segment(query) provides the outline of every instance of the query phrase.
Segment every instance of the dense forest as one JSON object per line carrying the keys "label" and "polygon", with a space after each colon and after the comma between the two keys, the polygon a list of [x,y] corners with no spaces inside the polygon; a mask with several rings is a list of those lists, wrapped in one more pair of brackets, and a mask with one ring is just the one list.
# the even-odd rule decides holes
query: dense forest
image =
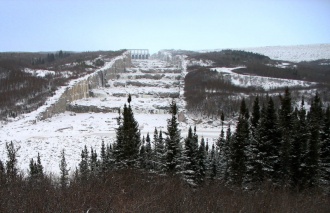
{"label": "dense forest", "polygon": [[[123,51],[109,51],[87,52],[80,53],[59,51],[55,53],[0,53],[0,119],[3,119],[7,117],[15,117],[20,114],[30,112],[43,105],[47,98],[54,94],[57,88],[64,85],[71,80],[75,79],[90,73],[97,68],[104,65],[104,61],[101,59],[96,59],[101,55],[110,58],[123,54]],[[33,73],[25,72],[25,69],[40,70],[48,70],[53,72],[55,74],[48,74],[44,77],[33,75]],[[93,61],[93,64],[86,64],[85,61]]]}
{"label": "dense forest", "polygon": [[[187,67],[188,73],[185,78],[184,95],[187,102],[187,108],[188,112],[194,115],[220,118],[221,111],[229,115],[235,114],[239,111],[240,101],[240,97],[245,97],[245,101],[251,106],[256,96],[259,96],[259,99],[262,103],[267,102],[266,96],[278,96],[279,92],[285,88],[274,88],[267,90],[253,86],[247,87],[232,84],[225,75],[212,70],[215,67],[236,67],[241,66],[242,68],[233,70],[233,72],[249,76],[257,76],[296,80],[302,80],[317,83],[307,88],[297,87],[291,87],[292,93],[292,98],[297,102],[303,96],[311,96],[305,91],[315,89],[321,94],[325,102],[330,102],[330,65],[329,60],[320,60],[308,62],[301,62],[297,63],[272,60],[267,57],[262,55],[243,51],[229,50],[225,50],[218,52],[213,52],[201,53],[188,51],[178,52],[181,54],[186,54],[190,60],[210,60],[214,63],[208,67],[197,65],[192,65]],[[277,65],[284,63],[289,64],[283,68]],[[278,106],[279,102],[275,100],[275,105]]]}
{"label": "dense forest", "polygon": [[159,131],[155,128],[153,136],[141,137],[130,103],[131,95],[117,119],[116,139],[114,144],[106,144],[103,140],[100,152],[86,146],[81,152],[81,160],[73,175],[69,178],[64,149],[59,162],[61,176],[57,179],[43,173],[42,158],[31,159],[29,173],[26,177],[19,173],[16,160],[17,152],[12,142],[6,145],[8,158],[5,163],[0,162],[0,211],[8,212],[13,209],[20,211],[40,211],[45,212],[54,211],[77,212],[90,210],[97,212],[126,212],[130,211],[145,212],[165,211],[174,212],[202,212],[206,210],[212,212],[258,212],[262,211],[273,212],[328,212],[329,200],[330,186],[330,106],[323,105],[319,94],[315,94],[311,101],[309,110],[305,109],[305,100],[302,98],[300,107],[293,107],[290,90],[286,89],[279,99],[280,104],[278,108],[274,106],[273,97],[268,97],[267,104],[259,104],[258,96],[254,101],[251,113],[248,109],[245,100],[241,100],[239,116],[236,127],[224,129],[225,114],[221,114],[222,127],[216,144],[209,144],[203,137],[199,139],[196,127],[190,128],[187,136],[182,138],[178,126],[176,102],[173,100],[170,106],[171,117],[168,121],[166,132]]}

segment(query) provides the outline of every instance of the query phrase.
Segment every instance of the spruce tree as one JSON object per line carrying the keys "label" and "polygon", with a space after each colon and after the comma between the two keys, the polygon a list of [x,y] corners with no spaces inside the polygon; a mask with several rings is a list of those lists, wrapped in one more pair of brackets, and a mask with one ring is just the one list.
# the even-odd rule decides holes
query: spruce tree
{"label": "spruce tree", "polygon": [[0,187],[5,184],[6,178],[5,168],[3,163],[0,159]]}
{"label": "spruce tree", "polygon": [[91,156],[89,160],[90,160],[89,164],[90,168],[90,175],[94,176],[92,177],[97,177],[99,173],[100,169],[99,163],[100,164],[97,158],[97,154],[95,149],[94,151],[92,147],[91,148]]}
{"label": "spruce tree", "polygon": [[140,168],[146,168],[147,163],[146,162],[146,152],[145,141],[145,137],[143,136],[140,148],[139,155],[139,164]]}
{"label": "spruce tree", "polygon": [[329,189],[330,185],[330,106],[328,105],[324,113],[324,121],[322,130],[321,135],[321,148],[320,153],[321,171],[321,184]]}
{"label": "spruce tree", "polygon": [[259,178],[260,183],[265,180],[271,180],[274,182],[278,182],[280,178],[279,174],[280,172],[280,163],[279,159],[280,141],[278,125],[278,119],[273,100],[270,96],[269,98],[267,107],[263,107],[261,110],[260,124],[258,130],[258,136],[259,140],[258,142],[258,148],[259,152],[256,158],[257,165],[256,168],[258,170]]}
{"label": "spruce tree", "polygon": [[[154,137],[154,140],[157,140],[153,143],[155,143],[155,154],[156,170],[161,172],[165,170],[166,166],[166,161],[165,148],[164,141],[163,137],[162,130],[160,130],[159,133],[158,137]],[[155,132],[157,133],[156,130]]]}
{"label": "spruce tree", "polygon": [[293,129],[294,131],[293,124],[293,119],[292,115],[293,111],[291,101],[291,94],[288,87],[286,87],[284,97],[280,96],[281,102],[281,106],[279,112],[279,128],[281,139],[280,159],[281,173],[280,175],[282,183],[286,182],[289,180],[290,174],[290,155],[292,142]]}
{"label": "spruce tree", "polygon": [[246,169],[246,147],[248,143],[249,137],[249,129],[248,122],[249,114],[245,102],[244,98],[241,103],[240,111],[240,115],[239,116],[235,134],[231,145],[231,155],[230,174],[231,182],[236,185],[238,185],[238,186],[242,184],[245,177]]}
{"label": "spruce tree", "polygon": [[30,180],[34,181],[36,180],[40,180],[43,176],[43,167],[41,163],[40,155],[38,152],[37,160],[36,162],[31,158],[29,166],[29,176]]}
{"label": "spruce tree", "polygon": [[321,122],[323,119],[322,114],[322,104],[319,96],[317,92],[316,94],[312,101],[310,111],[308,117],[308,121],[310,136],[308,141],[307,158],[307,184],[311,187],[319,185],[320,166],[319,162],[320,158],[320,140]]}
{"label": "spruce tree", "polygon": [[101,169],[100,167],[100,171],[103,175],[108,171],[107,164],[108,159],[107,158],[107,152],[104,141],[103,139],[101,145],[101,150],[100,154],[101,158],[100,165]]}
{"label": "spruce tree", "polygon": [[15,148],[13,142],[11,141],[10,143],[6,143],[7,155],[8,160],[6,162],[6,175],[8,179],[8,181],[13,181],[17,178],[18,174],[17,163],[17,153],[19,148]]}
{"label": "spruce tree", "polygon": [[83,182],[88,180],[89,178],[90,173],[89,164],[89,155],[86,144],[85,146],[81,153],[81,160],[79,166],[79,171],[80,177]]}
{"label": "spruce tree", "polygon": [[291,174],[290,180],[292,187],[298,187],[298,189],[303,188],[306,183],[306,160],[307,142],[309,135],[307,127],[306,118],[306,111],[304,105],[304,99],[301,100],[300,110],[296,109],[293,115],[294,119],[294,129],[292,137],[293,139],[292,144],[292,148],[290,154],[290,165],[291,167],[290,172],[290,176]]}
{"label": "spruce tree", "polygon": [[223,125],[222,124],[220,135],[216,142],[217,148],[216,157],[218,158],[217,163],[218,161],[218,165],[216,166],[219,171],[219,177],[223,179],[226,179],[228,175],[229,162],[230,154],[230,145],[228,142],[230,141],[225,138]]}
{"label": "spruce tree", "polygon": [[151,140],[148,132],[147,134],[145,142],[146,140],[145,152],[146,150],[146,164],[147,162],[146,168],[149,169],[149,170],[154,168],[153,160],[153,156],[151,144]]}
{"label": "spruce tree", "polygon": [[214,180],[217,176],[218,171],[217,170],[217,155],[216,151],[215,146],[213,143],[212,146],[210,156],[210,176],[211,180]]}
{"label": "spruce tree", "polygon": [[67,187],[69,183],[69,179],[68,176],[69,168],[68,170],[65,156],[65,152],[64,148],[61,152],[61,159],[59,167],[60,167],[60,184],[63,189]]}
{"label": "spruce tree", "polygon": [[175,173],[179,171],[180,169],[181,147],[181,143],[180,130],[178,129],[177,112],[177,106],[174,100],[172,100],[172,102],[170,106],[171,119],[168,119],[167,129],[166,136],[167,134],[166,141],[166,163],[167,171],[171,173]]}
{"label": "spruce tree", "polygon": [[260,123],[261,111],[260,113],[259,97],[257,96],[254,101],[252,111],[252,115],[251,117],[249,126],[250,130],[250,139],[247,150],[247,175],[246,182],[252,184],[252,185],[258,183],[260,180],[260,176],[262,176],[262,167],[261,163],[259,145],[260,139],[258,130]]}
{"label": "spruce tree", "polygon": [[197,175],[199,171],[198,160],[198,139],[196,133],[193,134],[191,127],[190,127],[188,131],[188,135],[184,142],[185,144],[183,152],[183,156],[182,160],[184,165],[183,166],[184,171],[183,171],[185,178],[189,183],[194,184],[196,183]]}
{"label": "spruce tree", "polygon": [[197,174],[197,183],[201,183],[205,180],[206,172],[206,150],[205,141],[203,137],[202,137],[200,145],[198,151],[197,162],[198,160],[198,168],[199,170]]}

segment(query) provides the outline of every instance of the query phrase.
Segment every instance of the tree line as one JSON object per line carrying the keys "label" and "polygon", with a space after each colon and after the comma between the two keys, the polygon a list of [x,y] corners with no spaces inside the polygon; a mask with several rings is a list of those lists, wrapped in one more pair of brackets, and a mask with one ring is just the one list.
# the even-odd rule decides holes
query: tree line
{"label": "tree line", "polygon": [[[104,209],[111,209],[104,201],[108,196],[105,192],[115,197],[119,196],[131,205],[137,207],[125,199],[140,200],[138,206],[144,205],[145,195],[142,201],[136,191],[153,194],[153,199],[147,197],[148,203],[163,193],[167,193],[167,188],[174,185],[181,194],[174,198],[179,200],[197,196],[193,199],[199,199],[196,193],[186,191],[183,182],[215,202],[222,202],[221,206],[209,206],[212,202],[202,202],[203,206],[217,210],[230,209],[221,199],[221,193],[231,197],[236,201],[245,202],[251,211],[258,211],[267,207],[272,211],[283,211],[284,209],[274,209],[274,202],[280,202],[275,197],[288,196],[293,193],[279,190],[289,188],[304,193],[313,189],[321,189],[329,194],[330,174],[330,110],[329,106],[324,107],[317,93],[311,101],[309,111],[305,107],[305,102],[303,98],[300,107],[293,108],[289,88],[280,98],[280,106],[276,108],[272,97],[268,97],[268,103],[260,105],[257,97],[254,101],[251,114],[243,98],[241,102],[239,117],[235,129],[228,127],[226,131],[224,125],[225,117],[222,113],[220,117],[222,123],[219,137],[214,144],[209,144],[203,137],[199,139],[196,127],[190,128],[186,137],[182,138],[178,127],[177,114],[178,110],[174,99],[170,106],[171,117],[168,121],[166,131],[159,130],[155,128],[153,136],[147,135],[142,138],[130,104],[132,96],[128,96],[128,104],[125,104],[117,119],[118,124],[115,143],[106,145],[103,140],[99,154],[95,149],[85,146],[81,153],[81,161],[70,177],[65,157],[65,150],[61,150],[61,158],[59,163],[60,171],[59,177],[55,179],[51,176],[44,173],[39,153],[36,159],[30,159],[28,176],[24,178],[17,167],[17,151],[12,142],[6,144],[7,154],[7,162],[0,161],[0,194],[9,193],[19,196],[31,190],[39,196],[46,195],[62,203],[54,206],[54,201],[45,197],[33,198],[37,200],[45,200],[37,206],[45,212],[51,209],[73,209],[63,198],[69,195],[81,200],[71,193],[78,193],[86,200],[76,205],[80,206],[86,211],[91,208],[91,203]],[[324,211],[330,201],[311,193],[312,199],[308,194],[302,195],[295,195],[299,201],[292,197],[290,202],[300,202],[303,198],[309,206],[298,208],[299,210]],[[13,200],[5,200],[6,196],[0,199],[2,208],[16,208]],[[110,199],[111,204],[117,203],[117,211],[124,206],[122,201]],[[92,198],[97,194],[101,194],[102,204]],[[107,190],[110,185],[120,195],[115,195]],[[178,209],[187,209],[186,205],[176,203]],[[268,201],[264,200],[264,195],[276,196]],[[163,209],[174,208],[168,203],[164,203]],[[248,202],[251,197],[258,196],[258,201]],[[288,205],[291,211],[297,211],[297,207]],[[160,196],[161,200],[170,198],[172,192],[165,197]],[[262,186],[261,194],[248,193],[252,191],[258,192]],[[235,193],[242,188],[241,197]],[[29,202],[18,205],[28,207]],[[138,188],[136,184],[143,185],[143,189]],[[318,205],[313,204],[317,198]],[[261,208],[260,201],[265,202]],[[157,186],[157,194],[153,191]],[[22,197],[25,202],[30,200]]]}

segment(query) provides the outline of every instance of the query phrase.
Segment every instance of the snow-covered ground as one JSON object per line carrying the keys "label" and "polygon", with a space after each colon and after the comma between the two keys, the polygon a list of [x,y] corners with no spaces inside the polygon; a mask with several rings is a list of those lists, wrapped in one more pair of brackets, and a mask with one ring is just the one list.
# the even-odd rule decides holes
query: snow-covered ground
{"label": "snow-covered ground", "polygon": [[211,68],[211,70],[214,70],[222,74],[225,79],[231,82],[231,84],[242,87],[251,87],[262,88],[265,90],[275,89],[277,88],[294,87],[292,86],[299,87],[306,87],[306,88],[316,84],[316,83],[304,81],[287,79],[281,79],[277,78],[265,77],[251,75],[247,75],[237,74],[232,71],[236,69],[243,68],[241,67],[231,68],[223,67],[219,67],[217,68]]}
{"label": "snow-covered ground", "polygon": [[[330,44],[312,44],[310,45],[303,45],[281,46],[270,46],[260,47],[238,48],[229,48],[235,50],[241,50],[260,54],[265,55],[275,60],[280,60],[296,62],[305,61],[310,61],[322,59],[330,59]],[[217,49],[215,50],[203,50],[200,52],[220,51],[224,49]]]}
{"label": "snow-covered ground", "polygon": [[[101,146],[102,140],[106,143],[112,143],[115,138],[115,130],[117,127],[118,112],[100,113],[78,113],[66,112],[45,120],[38,121],[36,118],[41,109],[23,116],[11,122],[5,123],[0,123],[0,159],[5,162],[6,158],[5,144],[13,141],[18,150],[18,167],[24,172],[28,171],[29,162],[31,158],[36,158],[39,151],[42,162],[46,172],[51,172],[55,174],[59,174],[59,166],[61,149],[65,149],[68,166],[73,172],[79,164],[81,151],[85,145],[89,148],[92,147],[99,152]],[[155,127],[159,130],[166,131],[167,121],[171,115],[165,110],[159,110],[168,107],[172,98],[165,95],[172,94],[182,95],[181,88],[183,79],[175,78],[182,73],[172,73],[177,69],[166,62],[158,60],[137,60],[133,62],[136,68],[128,69],[126,73],[121,74],[119,79],[109,81],[109,87],[104,88],[100,88],[93,90],[95,97],[76,101],[73,104],[84,106],[113,107],[122,107],[126,103],[128,94],[132,95],[132,100],[131,105],[135,113],[135,117],[138,121],[141,132],[144,136],[148,133],[152,135]],[[220,130],[220,125],[219,121],[211,121],[207,122],[200,122],[197,126],[197,134],[206,138],[210,145],[218,137]],[[138,80],[149,84],[144,86],[127,85],[128,81],[134,80],[134,75],[142,75],[142,70],[151,71],[157,70],[152,75],[164,75],[161,80],[143,79]],[[186,137],[189,126],[195,126],[195,121],[188,118],[186,122],[181,122],[179,126],[182,132],[182,137]],[[184,109],[185,103],[180,95],[176,100],[181,112]],[[122,82],[124,86],[114,86],[114,82]],[[47,102],[51,103],[54,102],[57,96],[56,95]],[[62,88],[58,92],[59,94],[66,88]],[[115,94],[123,94],[116,98]]]}

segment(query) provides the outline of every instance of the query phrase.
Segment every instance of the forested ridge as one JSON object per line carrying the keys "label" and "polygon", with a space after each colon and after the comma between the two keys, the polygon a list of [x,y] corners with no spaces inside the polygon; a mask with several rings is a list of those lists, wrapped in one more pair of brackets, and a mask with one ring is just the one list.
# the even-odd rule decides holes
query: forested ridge
{"label": "forested ridge", "polygon": [[[187,74],[185,78],[184,94],[187,105],[186,107],[189,113],[196,115],[212,118],[219,118],[222,111],[228,115],[235,114],[239,111],[240,98],[244,96],[247,102],[251,107],[256,96],[259,96],[259,100],[263,103],[267,101],[266,96],[276,96],[282,91],[285,87],[273,88],[267,90],[253,85],[246,87],[232,84],[229,77],[214,70],[217,67],[240,67],[232,71],[235,73],[252,77],[257,76],[281,79],[299,80],[309,82],[314,82],[314,84],[308,87],[294,86],[290,87],[294,101],[298,101],[302,95],[309,96],[306,91],[309,90],[317,90],[322,96],[325,102],[330,102],[330,64],[328,59],[307,62],[303,61],[298,63],[272,60],[268,57],[258,54],[243,51],[231,50],[225,50],[217,52],[211,52],[201,53],[188,51],[174,52],[174,54],[184,54],[188,56],[186,60],[196,61],[200,60],[214,62],[208,66],[203,66],[196,64],[187,66]],[[274,100],[276,107],[280,102]]]}
{"label": "forested ridge", "polygon": [[[241,100],[239,116],[236,127],[224,129],[225,116],[222,112],[220,119],[222,124],[218,139],[215,144],[210,144],[198,135],[198,129],[191,127],[187,136],[183,138],[178,127],[176,102],[172,101],[170,108],[171,117],[168,121],[166,132],[155,129],[153,135],[141,136],[131,106],[131,95],[118,117],[118,127],[116,131],[116,140],[114,144],[107,144],[103,140],[100,152],[86,146],[81,152],[81,160],[72,176],[69,176],[65,158],[65,150],[62,151],[59,163],[61,173],[58,179],[44,173],[40,157],[30,160],[30,168],[28,176],[22,176],[16,166],[16,156],[17,150],[11,142],[6,144],[8,158],[5,163],[0,162],[0,189],[1,197],[0,210],[8,212],[8,209],[15,209],[35,211],[83,211],[91,210],[107,212],[111,211],[120,212],[132,211],[141,212],[168,211],[180,212],[221,211],[230,211],[257,212],[261,211],[276,212],[326,212],[330,202],[329,198],[330,170],[330,106],[322,104],[321,98],[317,92],[311,100],[302,99],[300,107],[293,107],[290,90],[287,88],[279,98],[280,106],[275,108],[273,97],[267,97],[267,104],[260,104],[258,98],[255,99],[250,113],[245,101]],[[18,196],[23,202],[16,204],[13,196]],[[304,108],[307,100],[310,104],[310,110]],[[80,200],[73,203],[73,198]]]}
{"label": "forested ridge", "polygon": [[[101,55],[111,58],[119,55],[123,53],[123,51],[109,51],[87,52],[80,53],[72,52],[66,52],[62,50],[54,53],[0,53],[0,121],[8,117],[15,117],[21,114],[27,113],[32,111],[43,105],[47,98],[53,95],[57,88],[64,85],[71,80],[78,78],[87,74],[99,67],[104,65],[104,61],[101,59],[96,59]],[[55,74],[48,74],[43,77],[37,76],[25,71],[25,69],[38,70],[46,70],[51,71]],[[88,60],[93,61],[93,64],[85,64]],[[69,76],[66,74],[70,72]]]}

